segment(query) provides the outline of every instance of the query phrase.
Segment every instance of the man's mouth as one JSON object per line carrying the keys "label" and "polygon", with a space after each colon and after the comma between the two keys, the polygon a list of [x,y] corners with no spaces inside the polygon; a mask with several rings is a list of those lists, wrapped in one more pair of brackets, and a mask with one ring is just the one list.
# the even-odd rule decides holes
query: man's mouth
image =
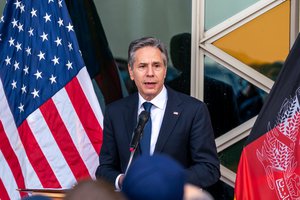
{"label": "man's mouth", "polygon": [[156,82],[144,82],[145,85],[152,85],[156,84]]}
{"label": "man's mouth", "polygon": [[154,88],[156,84],[156,82],[144,82],[145,87],[151,89],[149,88]]}

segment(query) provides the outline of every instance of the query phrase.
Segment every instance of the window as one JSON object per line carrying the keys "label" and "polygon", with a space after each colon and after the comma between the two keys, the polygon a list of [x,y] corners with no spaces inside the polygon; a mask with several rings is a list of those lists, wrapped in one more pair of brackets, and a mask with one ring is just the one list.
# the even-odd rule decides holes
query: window
{"label": "window", "polygon": [[183,69],[187,67],[186,62],[190,63],[190,56],[191,8],[192,1],[172,0],[155,0],[151,1],[143,0],[125,0],[121,1],[115,0],[103,1],[94,1],[103,25],[112,52],[118,64],[120,71],[129,93],[136,91],[134,84],[129,78],[127,70],[127,51],[130,42],[135,39],[146,36],[153,36],[162,40],[167,46],[170,56],[168,69],[168,73],[166,79],[166,83],[175,89],[186,91],[189,95],[190,91],[190,74],[183,72]]}
{"label": "window", "polygon": [[236,0],[219,1],[215,0],[194,0],[193,5],[192,36],[192,59],[191,94],[207,103],[211,113],[212,121],[215,131],[216,142],[221,163],[222,180],[233,197],[233,190],[236,170],[243,145],[256,119],[258,113],[280,70],[298,31],[299,21],[297,1],[291,0],[282,1],[276,0],[265,1],[251,0],[240,1]]}

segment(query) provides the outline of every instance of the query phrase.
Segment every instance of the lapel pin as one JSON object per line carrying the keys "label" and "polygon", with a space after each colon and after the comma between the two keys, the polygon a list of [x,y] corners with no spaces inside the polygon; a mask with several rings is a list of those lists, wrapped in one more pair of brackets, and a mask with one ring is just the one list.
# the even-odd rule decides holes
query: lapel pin
{"label": "lapel pin", "polygon": [[177,112],[173,112],[174,115],[179,115],[179,113]]}

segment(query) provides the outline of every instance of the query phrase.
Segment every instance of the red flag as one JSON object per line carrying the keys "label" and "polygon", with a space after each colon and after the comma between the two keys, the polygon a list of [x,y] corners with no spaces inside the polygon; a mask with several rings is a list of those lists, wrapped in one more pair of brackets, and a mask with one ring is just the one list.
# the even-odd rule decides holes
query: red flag
{"label": "red flag", "polygon": [[69,188],[81,179],[86,178],[95,178],[95,171],[99,163],[98,156],[102,143],[102,126],[103,116],[88,73],[81,56],[71,20],[68,14],[64,1],[43,1],[17,0],[15,1],[8,1],[0,22],[0,142],[0,200],[19,199],[27,194],[17,192],[17,188]]}
{"label": "red flag", "polygon": [[238,200],[267,199],[300,199],[300,145],[299,147],[300,127],[300,58],[299,54],[300,50],[300,38],[299,34],[288,56],[280,74],[277,79],[252,129],[242,153],[238,168],[235,187],[235,198]]}

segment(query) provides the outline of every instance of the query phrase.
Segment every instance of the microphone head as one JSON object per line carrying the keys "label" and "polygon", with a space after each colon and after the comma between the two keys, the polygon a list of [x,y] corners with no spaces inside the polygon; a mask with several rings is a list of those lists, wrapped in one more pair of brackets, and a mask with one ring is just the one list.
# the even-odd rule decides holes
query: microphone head
{"label": "microphone head", "polygon": [[144,111],[141,112],[139,116],[139,122],[141,122],[141,124],[145,124],[148,120],[150,116],[150,113],[144,110]]}
{"label": "microphone head", "polygon": [[149,119],[150,117],[150,113],[146,111],[142,111],[139,116],[138,123],[136,127],[132,136],[132,139],[130,145],[130,150],[131,152],[135,150],[138,144],[140,139],[145,125]]}

